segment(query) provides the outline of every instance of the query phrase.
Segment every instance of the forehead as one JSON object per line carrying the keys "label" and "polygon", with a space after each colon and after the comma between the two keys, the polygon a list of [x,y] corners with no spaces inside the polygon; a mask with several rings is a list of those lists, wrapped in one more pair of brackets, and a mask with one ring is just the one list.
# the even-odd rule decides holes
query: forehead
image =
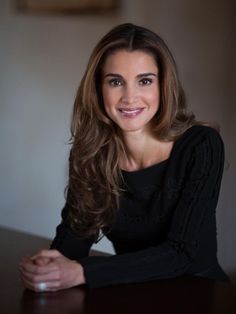
{"label": "forehead", "polygon": [[157,71],[157,64],[153,55],[152,54],[145,51],[139,50],[130,51],[126,50],[119,50],[110,54],[106,59],[103,66],[103,73],[112,72],[116,73],[116,72],[132,70],[137,72],[148,71]]}

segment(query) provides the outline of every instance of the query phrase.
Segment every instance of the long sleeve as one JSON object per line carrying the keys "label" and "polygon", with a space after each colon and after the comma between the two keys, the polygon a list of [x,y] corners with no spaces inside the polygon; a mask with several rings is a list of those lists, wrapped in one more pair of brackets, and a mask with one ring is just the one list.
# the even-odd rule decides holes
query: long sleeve
{"label": "long sleeve", "polygon": [[[209,224],[215,219],[215,212],[217,204],[223,170],[224,160],[224,145],[218,133],[212,129],[198,126],[194,128],[196,132],[200,127],[200,135],[193,139],[186,138],[185,144],[191,148],[182,150],[180,148],[176,149],[175,153],[177,157],[172,156],[166,181],[173,177],[180,177],[183,182],[181,190],[178,194],[178,199],[174,208],[167,237],[161,244],[134,252],[106,257],[93,257],[83,258],[79,260],[84,269],[86,279],[89,286],[94,287],[106,286],[123,283],[138,282],[175,277],[188,273],[193,266],[197,258],[199,252],[204,244],[202,237]],[[183,161],[185,165],[184,176],[183,173]],[[166,199],[168,199],[168,192],[166,189]]]}
{"label": "long sleeve", "polygon": [[50,249],[56,249],[61,252],[60,253],[69,258],[74,260],[78,260],[80,258],[86,257],[89,255],[89,251],[94,241],[91,239],[84,239],[77,236],[70,228],[66,222],[66,218],[68,210],[68,206],[66,202],[65,206],[62,211],[62,219],[61,223],[57,226],[56,232],[56,236],[52,242]]}

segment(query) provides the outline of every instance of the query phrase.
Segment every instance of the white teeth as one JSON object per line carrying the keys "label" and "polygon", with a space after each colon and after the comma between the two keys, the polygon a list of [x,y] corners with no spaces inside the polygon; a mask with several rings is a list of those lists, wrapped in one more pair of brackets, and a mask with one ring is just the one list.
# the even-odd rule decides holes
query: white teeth
{"label": "white teeth", "polygon": [[143,109],[141,108],[135,108],[133,109],[119,109],[121,112],[129,114],[127,113],[135,113],[140,111],[141,110]]}
{"label": "white teeth", "polygon": [[119,110],[122,116],[128,118],[132,118],[137,116],[143,112],[144,108],[121,108],[117,109]]}
{"label": "white teeth", "polygon": [[135,109],[137,110],[122,110],[123,113],[127,113],[127,114],[131,113],[135,113],[140,111],[140,109]]}

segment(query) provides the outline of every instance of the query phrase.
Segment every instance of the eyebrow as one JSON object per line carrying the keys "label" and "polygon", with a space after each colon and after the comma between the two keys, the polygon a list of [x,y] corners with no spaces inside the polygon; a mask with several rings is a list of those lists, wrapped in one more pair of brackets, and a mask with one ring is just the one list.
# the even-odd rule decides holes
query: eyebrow
{"label": "eyebrow", "polygon": [[[157,74],[156,73],[148,72],[146,73],[141,73],[137,75],[137,78],[147,77],[148,76],[152,76],[157,77]],[[115,73],[109,73],[104,76],[105,77],[117,77],[122,78],[122,75]]]}

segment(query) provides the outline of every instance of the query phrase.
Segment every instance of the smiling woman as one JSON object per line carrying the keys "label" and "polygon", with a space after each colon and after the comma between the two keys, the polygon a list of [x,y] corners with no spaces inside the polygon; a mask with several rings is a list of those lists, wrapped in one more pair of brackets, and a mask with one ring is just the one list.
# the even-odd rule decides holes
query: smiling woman
{"label": "smiling woman", "polygon": [[[224,161],[224,147],[221,137],[216,130],[197,121],[192,113],[188,111],[184,93],[179,80],[175,61],[164,41],[155,33],[145,28],[128,23],[119,25],[106,34],[94,48],[78,90],[74,105],[71,128],[71,150],[69,162],[69,180],[67,189],[65,206],[62,211],[62,218],[50,250],[43,250],[34,256],[23,259],[21,266],[21,275],[25,286],[36,291],[54,291],[84,284],[95,287],[134,282],[140,282],[180,276],[185,274],[223,280],[228,280],[217,259],[216,224],[216,209],[223,171]],[[111,241],[117,254],[109,257],[94,257],[88,256],[91,245],[99,240],[101,234]]]}
{"label": "smiling woman", "polygon": [[108,57],[103,67],[102,82],[102,92],[105,111],[110,118],[119,126],[122,131],[123,135],[127,134],[126,131],[132,131],[149,132],[149,126],[150,122],[157,112],[159,105],[160,94],[157,74],[158,72],[157,65],[153,56],[147,53],[140,51],[135,51],[131,52],[124,50],[120,50]]}

